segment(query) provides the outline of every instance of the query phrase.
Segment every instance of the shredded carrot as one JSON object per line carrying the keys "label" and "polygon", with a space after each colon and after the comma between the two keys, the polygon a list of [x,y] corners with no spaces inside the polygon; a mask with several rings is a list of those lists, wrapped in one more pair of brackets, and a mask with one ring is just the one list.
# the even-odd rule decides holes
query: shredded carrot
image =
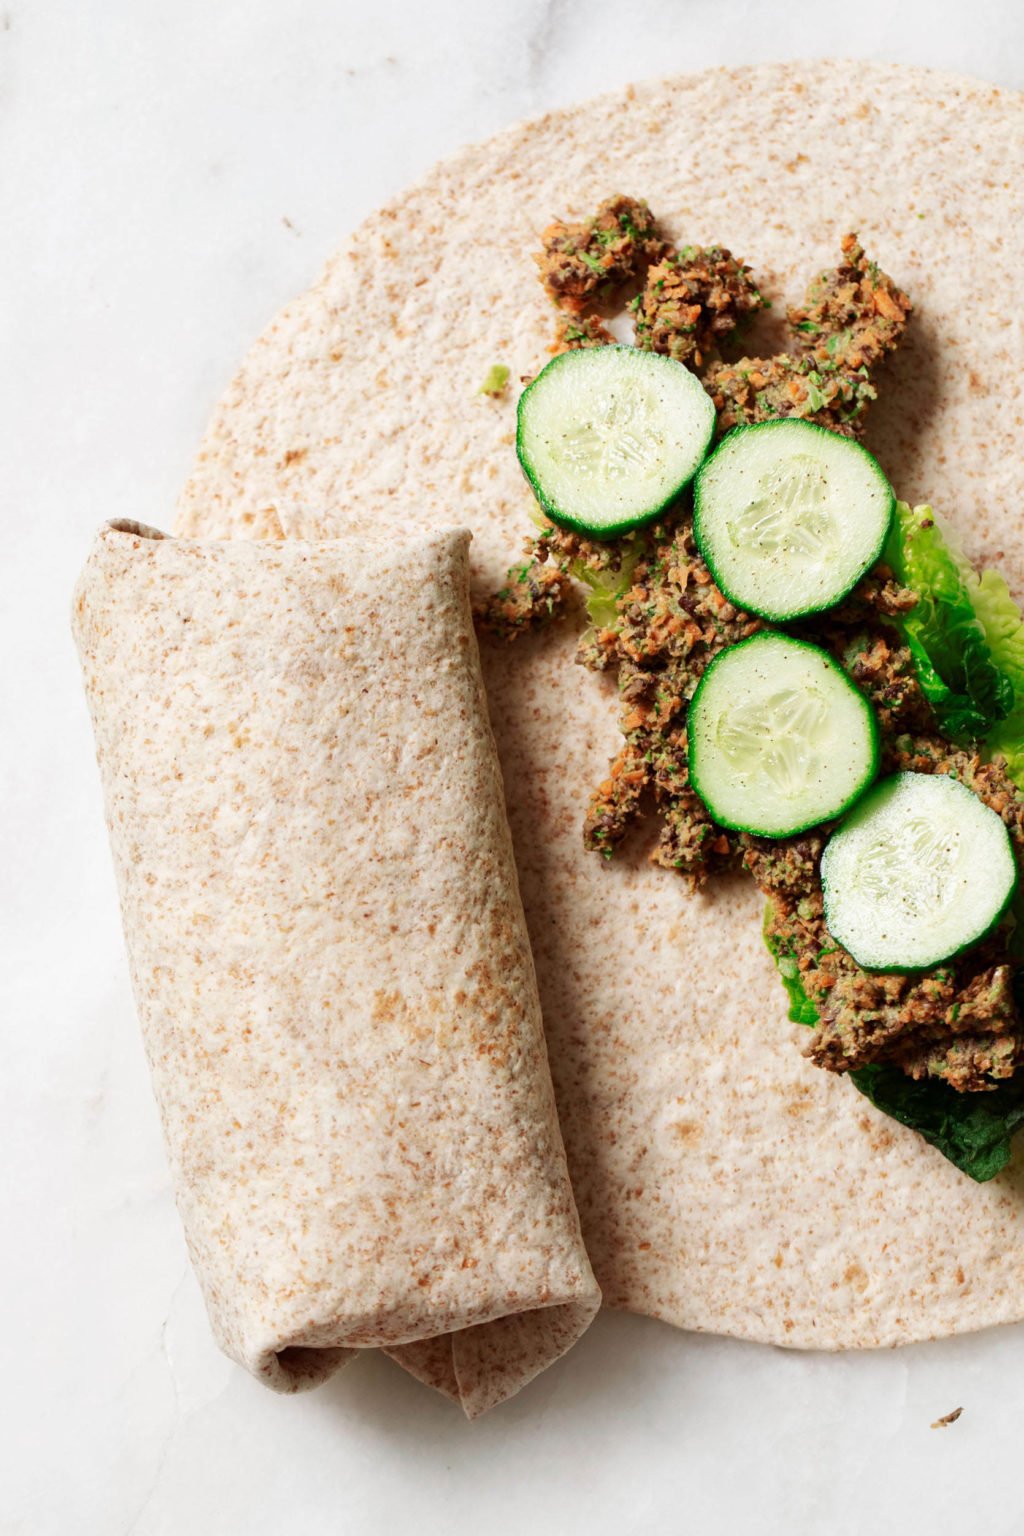
{"label": "shredded carrot", "polygon": [[876,289],[873,295],[875,310],[890,320],[897,321],[903,318],[902,312],[886,289]]}

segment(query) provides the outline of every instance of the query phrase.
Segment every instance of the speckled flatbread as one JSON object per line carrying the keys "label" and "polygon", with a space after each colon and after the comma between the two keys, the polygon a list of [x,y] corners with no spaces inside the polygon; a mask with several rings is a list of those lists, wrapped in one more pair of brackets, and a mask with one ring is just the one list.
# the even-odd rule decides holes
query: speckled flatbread
{"label": "speckled flatbread", "polygon": [[319,1384],[360,1348],[380,1346],[476,1416],[515,1391],[578,1339],[598,1309],[599,1294],[584,1250],[556,1118],[536,986],[468,605],[466,532],[332,543],[178,541],[136,524],[112,524],[101,532],[76,591],[74,620],[94,727],[135,993],[188,1244],[220,1346],[270,1387],[287,1392]]}
{"label": "speckled flatbread", "polygon": [[[841,234],[853,228],[916,304],[909,338],[880,381],[867,439],[903,496],[944,508],[974,556],[999,563],[1024,593],[1020,373],[1024,281],[1020,173],[1024,158],[1024,99],[971,81],[900,67],[829,62],[718,72],[643,85],[527,123],[454,157],[359,228],[308,293],[289,305],[261,338],[216,411],[180,504],[180,527],[242,537],[273,507],[287,533],[427,525],[455,509],[474,528],[474,579],[483,595],[517,557],[532,503],[512,452],[516,388],[495,402],[476,392],[492,362],[529,376],[544,362],[553,322],[531,261],[552,216],[583,216],[613,191],[645,197],[679,242],[722,242],[752,264],[779,316],[816,271],[835,263]],[[573,625],[509,648],[487,647],[485,670],[543,1003],[561,1121],[590,1255],[609,1303],[687,1326],[800,1346],[871,1346],[955,1332],[1024,1316],[1024,1168],[1019,1160],[991,1185],[975,1186],[913,1135],[875,1112],[851,1087],[807,1064],[759,934],[760,900],[751,884],[731,883],[700,899],[647,861],[643,835],[610,864],[582,850],[580,831],[587,795],[618,745],[614,691],[573,665]]]}

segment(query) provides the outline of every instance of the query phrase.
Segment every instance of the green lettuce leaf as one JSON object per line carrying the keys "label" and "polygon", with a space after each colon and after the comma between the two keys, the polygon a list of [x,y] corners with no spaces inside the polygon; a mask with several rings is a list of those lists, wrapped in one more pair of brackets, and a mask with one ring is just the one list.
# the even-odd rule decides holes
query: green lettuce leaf
{"label": "green lettuce leaf", "polygon": [[803,986],[796,957],[784,949],[775,936],[769,934],[768,927],[772,904],[767,901],[765,909],[762,936],[776,966],[790,1002],[788,1016],[792,1022],[812,1027],[817,1024],[819,1016],[816,1007],[807,994]]}
{"label": "green lettuce leaf", "polygon": [[912,653],[920,683],[945,733],[958,740],[977,741],[986,738],[996,725],[1009,717],[1015,702],[1014,684],[1006,669],[995,660],[986,630],[972,600],[982,584],[949,530],[929,506],[912,507],[899,501],[884,556],[900,583],[918,593],[918,604],[897,623]]}
{"label": "green lettuce leaf", "polygon": [[[915,1081],[893,1066],[870,1065],[847,1074],[855,1086],[877,1109],[918,1133],[975,1182],[986,1182],[1000,1172],[1010,1160],[1012,1136],[1024,1125],[1024,1074],[1019,1074],[989,1091],[961,1093],[941,1081]],[[766,904],[764,937],[790,1001],[789,1018],[794,1022],[812,1027],[818,1022],[818,1010],[804,988],[795,956],[787,952],[767,931],[771,903]]]}
{"label": "green lettuce leaf", "polygon": [[1019,788],[1024,786],[1024,617],[1011,595],[1005,579],[995,570],[985,569],[980,574],[970,569],[967,579],[967,590],[975,612],[984,631],[991,655],[1013,686],[1016,701],[1007,716],[996,723],[984,739],[988,755],[1003,754],[1010,774]]}
{"label": "green lettuce leaf", "polygon": [[940,1080],[913,1081],[894,1066],[870,1065],[849,1074],[859,1091],[884,1113],[916,1131],[975,1182],[983,1183],[993,1178],[1009,1163],[1012,1137],[1024,1124],[1024,1078],[1019,1074],[989,1091],[961,1093]]}
{"label": "green lettuce leaf", "polygon": [[[1005,719],[996,723],[984,740],[984,751],[988,758],[1000,753],[1005,758],[1008,773],[1019,788],[1024,787],[1024,617],[1011,595],[1005,579],[995,570],[985,569],[980,572],[970,571],[967,580],[969,594],[976,613],[984,629],[992,656],[1010,680],[1014,688],[1016,699],[1013,709]],[[1014,924],[1008,943],[1011,955],[1018,961],[1024,961],[1024,886],[1020,882],[1011,907]]]}
{"label": "green lettuce leaf", "polygon": [[[919,679],[946,735],[982,744],[986,757],[1001,753],[1015,783],[1024,789],[1024,618],[1001,575],[994,570],[975,571],[950,529],[930,507],[898,503],[885,557],[900,583],[917,592],[919,603],[897,623],[912,653]],[[854,1084],[879,1110],[918,1133],[975,1182],[987,1182],[1010,1161],[1012,1136],[1024,1126],[1024,1072],[988,1091],[960,1093],[941,1080],[913,1081],[895,1066],[871,1065],[848,1074]],[[816,1006],[805,991],[796,958],[767,933],[770,904],[766,908],[765,940],[788,996],[790,1020],[813,1027],[819,1019]],[[1010,949],[1024,959],[1024,889],[1013,905],[1016,926]]]}
{"label": "green lettuce leaf", "polygon": [[617,627],[619,618],[617,603],[619,598],[627,592],[632,584],[633,574],[644,547],[639,541],[634,541],[631,547],[623,552],[621,564],[618,570],[593,571],[580,559],[573,560],[569,566],[570,574],[588,588],[585,603],[593,628],[600,629]]}
{"label": "green lettuce leaf", "polygon": [[[901,626],[912,650],[922,686],[949,732],[981,741],[986,758],[1002,754],[1013,782],[1024,789],[1024,619],[1003,577],[993,569],[975,570],[969,563],[951,528],[928,506],[912,509],[899,502],[887,554],[898,577],[923,594],[928,588],[929,599],[907,615]],[[1014,957],[1024,961],[1024,890],[1021,886],[1013,902],[1014,929],[1009,946]],[[947,619],[959,629],[944,654],[954,651],[954,665],[936,660],[940,651],[932,636]],[[945,685],[956,672],[970,697],[966,708],[964,698]],[[1009,709],[983,726],[997,700],[1001,709],[1009,691],[1014,696]],[[995,668],[1002,681],[994,688],[991,668]],[[944,665],[946,682],[937,674]],[[985,649],[978,647],[978,629]],[[968,608],[975,623],[968,622]]]}
{"label": "green lettuce leaf", "polygon": [[[647,546],[643,530],[631,536],[627,535],[622,542],[620,569],[595,571],[588,566],[583,558],[575,558],[568,563],[568,573],[588,589],[585,604],[594,629],[616,628],[619,618],[616,601],[632,586],[634,569]],[[530,518],[540,530],[542,538],[547,538],[556,531],[535,502],[530,509]]]}

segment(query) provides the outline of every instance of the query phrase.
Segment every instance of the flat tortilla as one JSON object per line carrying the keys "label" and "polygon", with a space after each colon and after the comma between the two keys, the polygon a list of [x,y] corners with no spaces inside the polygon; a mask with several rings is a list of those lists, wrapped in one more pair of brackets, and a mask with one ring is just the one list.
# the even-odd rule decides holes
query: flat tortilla
{"label": "flat tortilla", "polygon": [[333,544],[180,542],[131,523],[103,530],[76,590],[75,624],[95,731],[134,987],[188,1244],[220,1346],[268,1386],[286,1393],[319,1384],[360,1348],[379,1346],[475,1416],[516,1390],[570,1346],[594,1318],[600,1299],[583,1246],[556,1118],[533,968],[469,613],[466,532]]}
{"label": "flat tortilla", "polygon": [[[816,270],[835,264],[841,234],[853,228],[916,304],[907,342],[882,378],[867,437],[903,498],[933,501],[949,514],[972,555],[998,563],[1024,592],[1024,538],[1019,519],[1021,315],[1024,310],[1019,183],[1024,154],[1024,98],[952,76],[882,65],[820,62],[711,73],[632,88],[519,126],[448,161],[358,229],[312,290],[288,306],[255,346],[215,414],[180,504],[180,527],[242,537],[273,506],[287,530],[353,531],[408,522],[426,527],[458,510],[474,529],[475,582],[483,595],[517,557],[532,503],[512,452],[516,388],[496,402],[476,394],[492,362],[529,376],[544,362],[553,320],[531,265],[541,230],[554,215],[583,216],[612,191],[644,196],[680,242],[722,242],[751,263],[776,306],[764,329],[780,344],[780,315]],[[580,847],[584,802],[618,744],[614,690],[574,667],[571,626],[508,648],[487,646],[486,677],[541,991],[561,1120],[588,1247],[607,1302],[685,1326],[798,1346],[850,1347],[897,1343],[1024,1317],[1024,1162],[980,1188],[842,1083],[807,1064],[759,933],[761,903],[751,883],[735,881],[699,899],[646,861],[653,825],[609,864]]]}

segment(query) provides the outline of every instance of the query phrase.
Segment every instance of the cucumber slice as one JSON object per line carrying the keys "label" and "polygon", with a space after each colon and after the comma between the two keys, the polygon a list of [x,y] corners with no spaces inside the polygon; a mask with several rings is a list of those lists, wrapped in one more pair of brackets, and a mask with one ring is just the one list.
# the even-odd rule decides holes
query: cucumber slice
{"label": "cucumber slice", "polygon": [[856,442],[803,420],[780,420],[739,428],[728,434],[700,470],[695,487],[694,535],[701,552],[722,592],[739,608],[779,623],[816,613],[837,604],[879,558],[894,514],[895,496],[875,459]]}
{"label": "cucumber slice", "polygon": [[694,375],[681,364],[665,356],[619,345],[570,351],[554,358],[522,393],[518,405],[517,455],[538,500],[552,521],[593,538],[610,539],[655,519],[688,485],[705,456],[715,425],[715,406]]}
{"label": "cucumber slice", "polygon": [[825,919],[830,933],[864,969],[901,972],[925,969],[965,951],[987,935],[1003,915],[1017,886],[1017,865],[1008,831],[1000,817],[960,782],[949,776],[902,772],[884,779],[858,804],[826,844],[821,866]]}
{"label": "cucumber slice", "polygon": [[691,783],[721,826],[769,837],[786,837],[840,815],[860,796],[877,775],[879,750],[877,725],[871,705],[835,660],[816,645],[763,631],[721,652],[704,673],[691,703],[688,720],[688,748]]}

